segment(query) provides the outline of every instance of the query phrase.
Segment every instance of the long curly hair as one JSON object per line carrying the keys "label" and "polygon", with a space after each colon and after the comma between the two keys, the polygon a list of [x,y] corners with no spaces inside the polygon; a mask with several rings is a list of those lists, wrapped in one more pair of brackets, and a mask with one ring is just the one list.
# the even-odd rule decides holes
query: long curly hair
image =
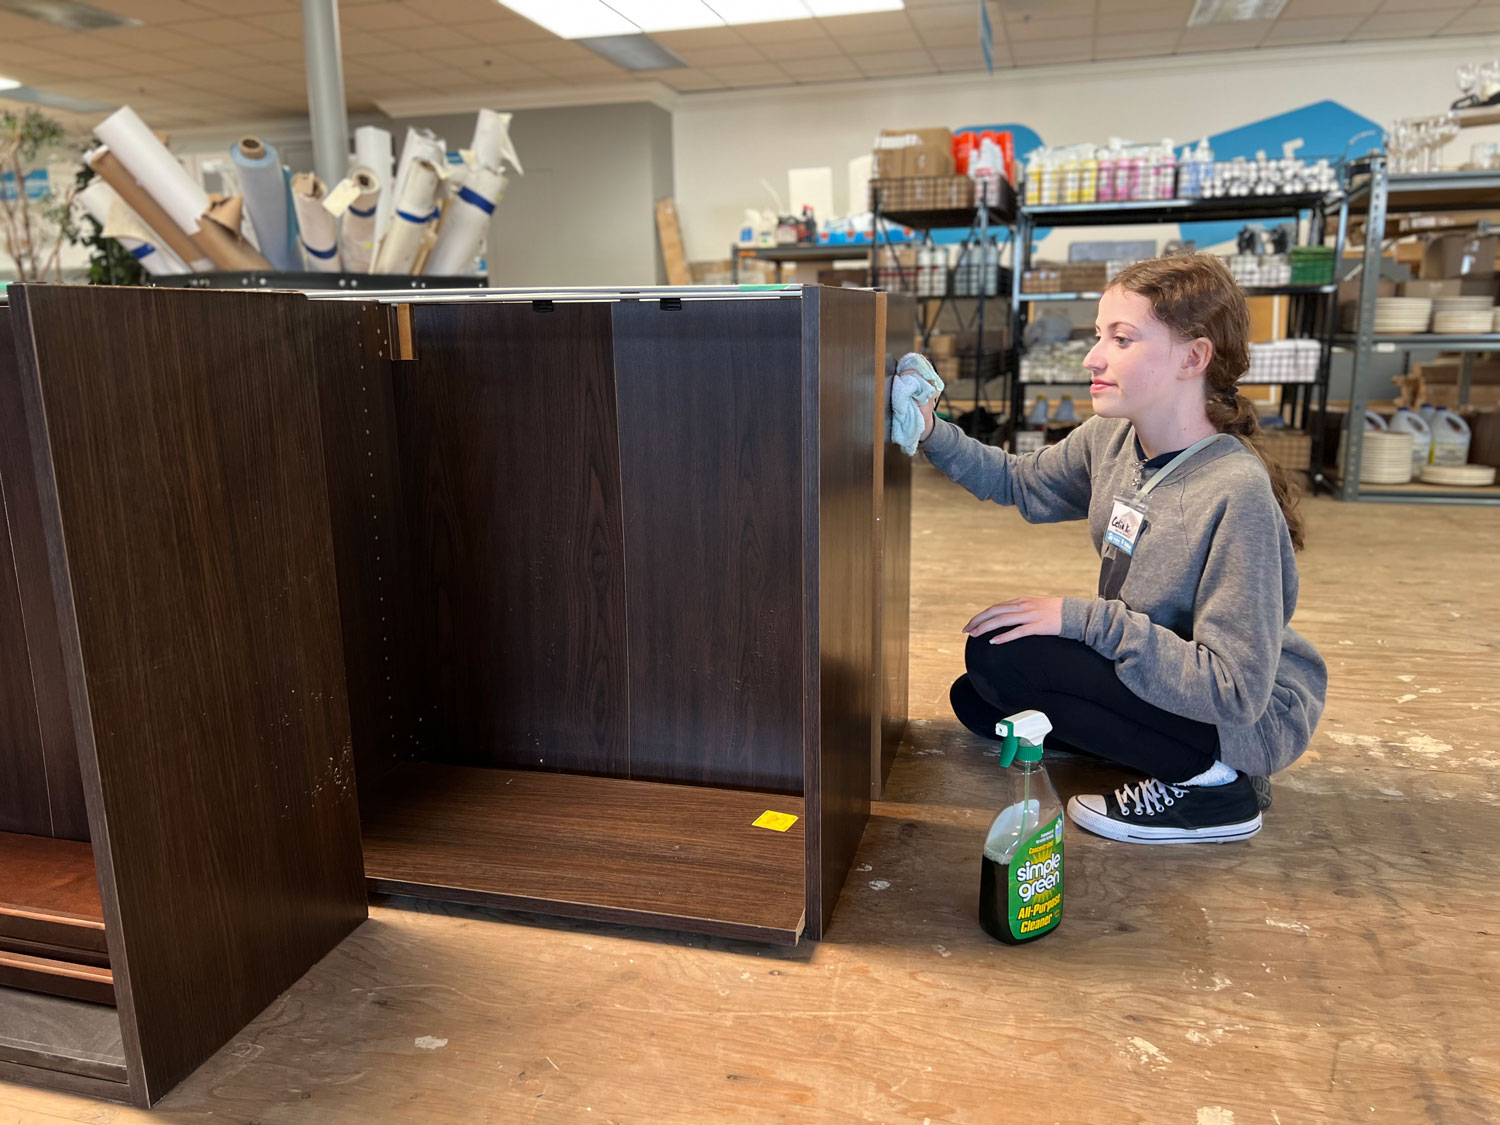
{"label": "long curly hair", "polygon": [[1125,267],[1110,284],[1145,298],[1151,304],[1153,314],[1183,342],[1206,337],[1214,351],[1204,374],[1207,419],[1220,431],[1234,435],[1262,461],[1289,531],[1294,550],[1304,546],[1303,522],[1297,508],[1300,490],[1286,470],[1266,455],[1255,439],[1260,429],[1255,405],[1238,391],[1238,381],[1249,368],[1249,314],[1244,293],[1220,258],[1203,252],[1148,259]]}

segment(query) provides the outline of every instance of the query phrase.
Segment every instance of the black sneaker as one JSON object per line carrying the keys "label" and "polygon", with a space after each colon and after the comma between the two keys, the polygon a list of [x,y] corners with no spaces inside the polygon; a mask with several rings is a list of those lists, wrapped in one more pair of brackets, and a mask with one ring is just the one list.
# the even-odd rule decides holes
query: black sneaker
{"label": "black sneaker", "polygon": [[1257,799],[1257,805],[1260,811],[1264,811],[1270,808],[1272,803],[1272,795],[1270,777],[1261,775],[1251,775],[1250,779]]}
{"label": "black sneaker", "polygon": [[1201,842],[1214,843],[1244,840],[1258,832],[1263,823],[1249,776],[1241,772],[1233,782],[1217,786],[1182,787],[1151,779],[1114,790],[1113,796],[1089,795],[1071,797],[1066,810],[1075,824],[1089,831],[1115,840],[1149,844]]}

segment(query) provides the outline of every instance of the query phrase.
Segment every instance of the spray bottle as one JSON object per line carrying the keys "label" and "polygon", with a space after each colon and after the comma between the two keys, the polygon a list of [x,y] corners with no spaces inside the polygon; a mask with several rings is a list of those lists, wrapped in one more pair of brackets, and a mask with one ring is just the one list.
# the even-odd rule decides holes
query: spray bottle
{"label": "spray bottle", "polygon": [[983,849],[979,912],[980,925],[991,936],[1007,944],[1021,944],[1052,932],[1060,923],[1063,906],[1063,816],[1061,803],[1042,763],[1042,739],[1051,729],[1050,721],[1039,711],[1025,710],[996,724],[996,734],[1003,739],[999,765],[1005,768],[1010,800],[991,824]]}

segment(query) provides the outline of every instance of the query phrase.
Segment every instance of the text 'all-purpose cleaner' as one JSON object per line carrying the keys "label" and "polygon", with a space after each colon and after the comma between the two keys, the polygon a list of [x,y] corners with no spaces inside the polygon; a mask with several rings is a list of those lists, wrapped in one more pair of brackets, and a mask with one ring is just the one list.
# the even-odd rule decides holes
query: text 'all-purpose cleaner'
{"label": "text 'all-purpose cleaner'", "polygon": [[983,851],[979,913],[980,926],[993,937],[1008,944],[1020,944],[1053,932],[1061,921],[1063,906],[1063,808],[1042,763],[1042,739],[1051,729],[1050,721],[1041,712],[1030,710],[1013,715],[996,724],[996,733],[1003,739],[999,765],[1004,767],[1009,800],[989,828]]}

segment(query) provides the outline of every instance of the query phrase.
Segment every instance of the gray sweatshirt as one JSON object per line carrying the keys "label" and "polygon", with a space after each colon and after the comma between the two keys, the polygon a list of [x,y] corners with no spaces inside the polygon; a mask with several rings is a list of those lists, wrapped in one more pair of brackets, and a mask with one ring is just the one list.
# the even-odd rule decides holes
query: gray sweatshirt
{"label": "gray sweatshirt", "polygon": [[[1217,726],[1224,763],[1243,772],[1265,775],[1286,767],[1305,751],[1324,706],[1328,671],[1316,648],[1289,627],[1298,593],[1298,575],[1289,534],[1262,463],[1236,439],[1220,439],[1180,465],[1149,496],[1149,509],[1118,599],[1064,597],[1061,636],[1082,642],[1114,662],[1118,678],[1139,697],[1169,712]],[[1100,549],[1116,497],[1132,495],[1137,462],[1133,427],[1127,420],[1094,417],[1062,441],[1033,454],[1016,456],[975,441],[941,418],[922,448],[935,466],[978,498],[1015,506],[1029,523],[1088,519],[1096,550]]]}

